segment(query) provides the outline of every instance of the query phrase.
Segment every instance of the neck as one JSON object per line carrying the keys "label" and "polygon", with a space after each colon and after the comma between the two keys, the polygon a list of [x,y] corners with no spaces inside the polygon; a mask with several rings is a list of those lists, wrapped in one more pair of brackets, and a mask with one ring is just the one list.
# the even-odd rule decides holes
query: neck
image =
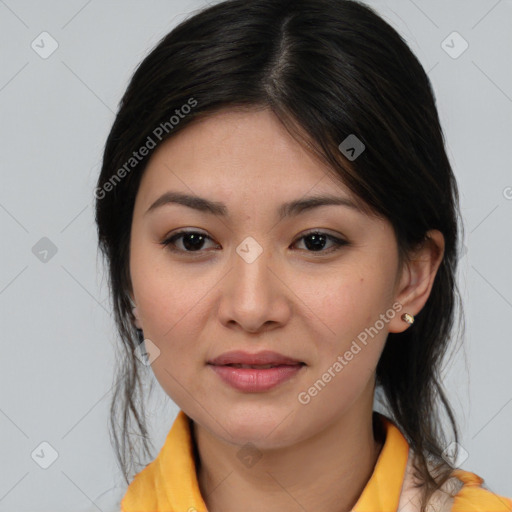
{"label": "neck", "polygon": [[209,512],[261,511],[272,512],[276,511],[303,512],[310,509],[319,512],[347,512],[352,509],[371,476],[383,443],[379,429],[374,430],[372,407],[363,414],[345,414],[327,426],[322,432],[290,446],[257,452],[261,456],[256,463],[246,466],[240,463],[239,455],[241,447],[226,443],[196,423],[192,423],[198,458],[197,471],[199,486]]}

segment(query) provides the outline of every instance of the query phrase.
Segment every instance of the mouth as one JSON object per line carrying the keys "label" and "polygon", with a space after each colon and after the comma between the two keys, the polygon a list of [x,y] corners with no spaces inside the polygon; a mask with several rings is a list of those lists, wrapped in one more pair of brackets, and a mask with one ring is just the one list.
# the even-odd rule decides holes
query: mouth
{"label": "mouth", "polygon": [[225,366],[237,368],[252,369],[268,369],[281,366],[294,366],[305,365],[304,362],[276,352],[265,350],[257,353],[250,353],[242,351],[235,351],[227,352],[207,362],[208,364],[216,366]]}
{"label": "mouth", "polygon": [[298,363],[278,364],[255,365],[255,364],[251,365],[247,364],[233,363],[221,365],[215,365],[217,366],[221,366],[237,368],[248,369],[254,369],[263,370],[268,369],[285,366],[298,366],[305,365],[305,363],[299,362]]}
{"label": "mouth", "polygon": [[247,393],[260,393],[269,391],[297,376],[304,371],[305,363],[301,362],[291,362],[286,363],[250,364],[238,363],[216,364],[208,364],[213,371],[224,383],[240,392]]}

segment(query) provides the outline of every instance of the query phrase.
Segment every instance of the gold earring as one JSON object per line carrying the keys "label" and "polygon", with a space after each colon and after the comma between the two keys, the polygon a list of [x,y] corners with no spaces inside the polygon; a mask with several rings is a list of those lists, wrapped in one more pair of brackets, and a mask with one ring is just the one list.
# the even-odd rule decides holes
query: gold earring
{"label": "gold earring", "polygon": [[404,313],[401,317],[402,320],[410,324],[411,326],[414,322],[414,316],[408,313]]}

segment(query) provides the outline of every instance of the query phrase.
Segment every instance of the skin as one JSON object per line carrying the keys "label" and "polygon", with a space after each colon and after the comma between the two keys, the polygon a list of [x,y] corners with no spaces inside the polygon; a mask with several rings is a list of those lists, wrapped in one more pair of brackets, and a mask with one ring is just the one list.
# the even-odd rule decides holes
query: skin
{"label": "skin", "polygon": [[[198,482],[209,511],[348,511],[356,502],[371,475],[382,446],[372,429],[372,410],[376,367],[389,332],[402,332],[410,326],[399,317],[405,311],[415,316],[426,303],[445,248],[442,233],[429,230],[429,239],[400,270],[396,241],[390,222],[341,206],[323,206],[279,221],[276,212],[281,203],[323,192],[351,198],[348,188],[327,175],[326,168],[288,133],[270,110],[243,111],[225,110],[191,125],[161,145],[151,157],[136,198],[131,232],[130,269],[136,324],[160,351],[151,368],[165,392],[193,421],[193,433],[199,452]],[[227,351],[238,349],[254,352],[269,349],[302,361],[307,365],[291,379],[266,392],[241,392],[224,383],[206,362]],[[397,302],[403,307],[307,405],[298,402],[298,393],[307,391],[351,344],[357,335],[372,325]],[[222,218],[172,203],[144,213],[162,193],[171,190],[196,195],[225,203],[230,216]],[[183,253],[174,253],[159,243],[181,229],[198,230],[208,235],[199,252],[187,253],[181,237],[174,244]],[[328,238],[323,249],[314,251],[302,236],[314,228],[349,242],[336,251],[328,252],[334,245]],[[235,249],[248,236],[254,237],[264,252],[250,264],[238,255]],[[249,468],[236,455],[248,441],[261,459]]]}

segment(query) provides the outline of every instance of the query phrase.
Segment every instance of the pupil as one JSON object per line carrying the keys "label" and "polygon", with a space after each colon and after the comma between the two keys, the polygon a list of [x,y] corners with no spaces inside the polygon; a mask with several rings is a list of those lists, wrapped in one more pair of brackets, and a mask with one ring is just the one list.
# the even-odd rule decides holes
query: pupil
{"label": "pupil", "polygon": [[[312,250],[322,249],[325,242],[325,235],[319,234],[312,234],[305,237],[305,244],[308,249],[314,249]],[[312,243],[308,243],[308,240],[312,240]]]}
{"label": "pupil", "polygon": [[[183,240],[183,244],[186,249],[189,250],[199,249],[203,241],[203,236],[204,235],[191,233],[184,236]],[[193,242],[191,243],[188,242]]]}

